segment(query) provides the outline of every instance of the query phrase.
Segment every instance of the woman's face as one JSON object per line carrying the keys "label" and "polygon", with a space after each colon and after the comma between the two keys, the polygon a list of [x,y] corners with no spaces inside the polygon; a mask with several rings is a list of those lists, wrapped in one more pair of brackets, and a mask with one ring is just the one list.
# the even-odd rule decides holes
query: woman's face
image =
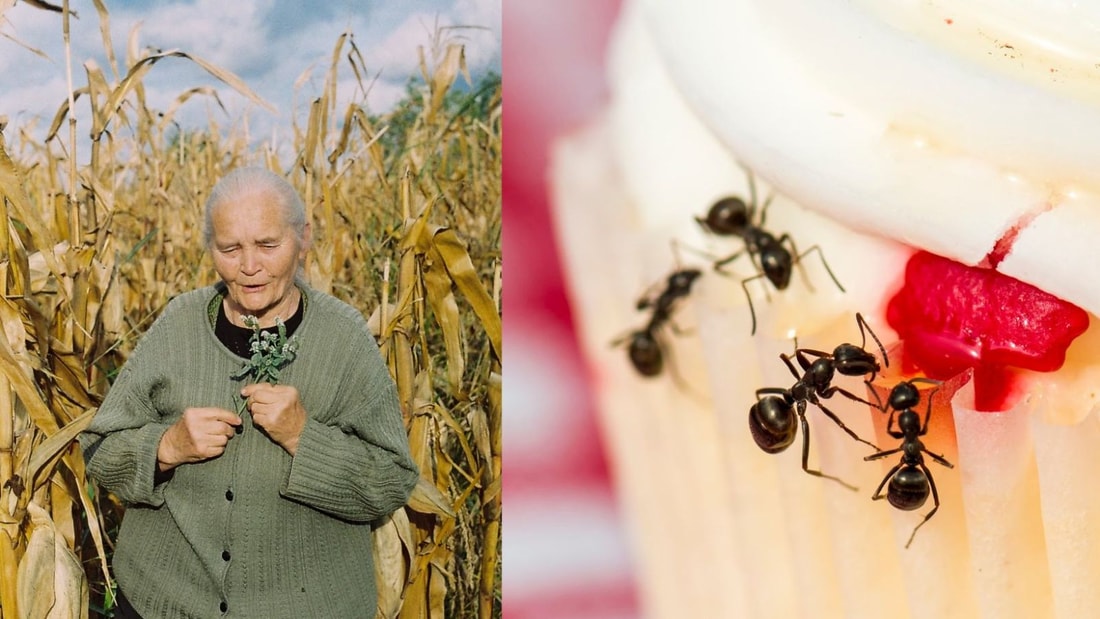
{"label": "woman's face", "polygon": [[295,307],[293,280],[298,266],[308,249],[309,226],[300,240],[287,222],[284,212],[270,192],[261,190],[243,195],[235,201],[222,203],[212,212],[213,234],[211,251],[216,272],[228,287],[228,304],[231,320],[238,321],[238,315],[254,315],[263,327],[271,326],[277,317],[287,320]]}

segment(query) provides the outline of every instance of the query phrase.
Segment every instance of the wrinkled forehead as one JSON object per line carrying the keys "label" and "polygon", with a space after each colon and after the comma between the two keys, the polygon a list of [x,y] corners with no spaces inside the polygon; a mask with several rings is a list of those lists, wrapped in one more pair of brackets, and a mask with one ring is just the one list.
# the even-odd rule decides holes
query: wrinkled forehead
{"label": "wrinkled forehead", "polygon": [[212,205],[211,218],[212,230],[215,237],[231,236],[243,233],[265,236],[281,236],[291,232],[290,210],[284,203],[279,193],[262,187],[228,195]]}
{"label": "wrinkled forehead", "polygon": [[276,190],[260,187],[243,189],[237,192],[228,194],[213,205],[211,214],[215,228],[219,225],[219,221],[230,221],[242,218],[253,219],[262,219],[269,222],[284,225],[289,225],[290,215],[290,208],[286,205],[282,196]]}

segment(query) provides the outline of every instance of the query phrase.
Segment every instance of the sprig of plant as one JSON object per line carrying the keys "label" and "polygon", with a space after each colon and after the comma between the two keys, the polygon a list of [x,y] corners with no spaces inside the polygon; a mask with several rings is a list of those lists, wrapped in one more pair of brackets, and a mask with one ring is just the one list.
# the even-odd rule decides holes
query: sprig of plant
{"label": "sprig of plant", "polygon": [[243,319],[245,326],[253,330],[250,343],[251,358],[231,378],[238,379],[250,376],[255,383],[266,382],[277,385],[281,369],[296,358],[299,342],[297,336],[287,337],[285,325],[281,318],[276,318],[277,333],[261,331],[257,317],[247,314]]}

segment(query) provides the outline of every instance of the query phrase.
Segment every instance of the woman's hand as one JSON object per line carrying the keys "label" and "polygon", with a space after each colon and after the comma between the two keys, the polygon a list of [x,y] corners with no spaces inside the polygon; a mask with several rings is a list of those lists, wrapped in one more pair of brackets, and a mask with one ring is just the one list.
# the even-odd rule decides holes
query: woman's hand
{"label": "woman's hand", "polygon": [[241,394],[245,398],[254,423],[265,431],[268,436],[287,451],[291,456],[295,455],[300,435],[305,425],[306,413],[300,401],[298,390],[290,385],[273,385],[266,382],[248,385],[242,389]]}
{"label": "woman's hand", "polygon": [[219,456],[224,452],[229,440],[235,433],[235,427],[242,423],[241,418],[231,411],[213,407],[187,408],[177,422],[170,427],[162,437],[157,450],[158,469],[163,472],[185,463],[197,462]]}

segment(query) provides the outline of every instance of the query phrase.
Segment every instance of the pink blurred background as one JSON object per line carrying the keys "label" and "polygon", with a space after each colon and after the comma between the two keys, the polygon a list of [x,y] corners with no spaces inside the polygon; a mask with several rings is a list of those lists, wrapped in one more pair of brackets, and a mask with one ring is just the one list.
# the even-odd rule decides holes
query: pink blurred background
{"label": "pink blurred background", "polygon": [[555,246],[546,181],[551,141],[585,124],[606,100],[604,63],[608,34],[619,7],[619,0],[503,0],[504,167],[503,172],[504,252],[507,256],[507,284],[504,289],[507,361],[507,377],[504,384],[504,616],[510,619],[627,619],[641,616],[631,566],[630,553],[621,523],[593,405],[572,329],[572,320]]}

